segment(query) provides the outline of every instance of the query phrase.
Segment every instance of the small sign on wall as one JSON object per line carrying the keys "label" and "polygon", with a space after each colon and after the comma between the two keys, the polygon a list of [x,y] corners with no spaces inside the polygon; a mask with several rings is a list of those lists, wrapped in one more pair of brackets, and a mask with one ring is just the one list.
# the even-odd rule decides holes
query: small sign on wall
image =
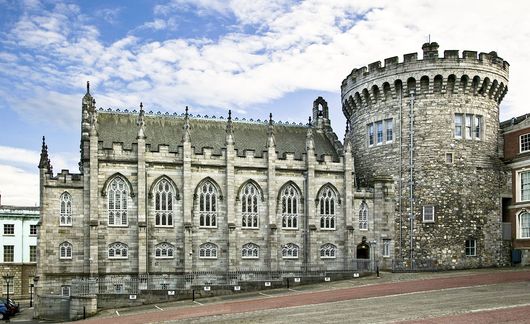
{"label": "small sign on wall", "polygon": [[331,278],[330,280],[330,277],[326,277],[324,278],[325,282],[330,282]]}
{"label": "small sign on wall", "polygon": [[294,282],[296,283],[300,283],[300,278],[294,278]]}
{"label": "small sign on wall", "polygon": [[175,295],[175,291],[170,290],[167,292],[169,296],[170,294],[171,296]]}
{"label": "small sign on wall", "polygon": [[354,278],[358,278],[359,277],[359,273],[354,273],[353,277],[354,275]]}
{"label": "small sign on wall", "polygon": [[204,291],[210,291],[211,290],[210,286],[205,286],[204,289]]}
{"label": "small sign on wall", "polygon": [[133,294],[131,294],[130,296],[129,294],[129,299],[132,300],[136,300],[137,299],[137,295]]}
{"label": "small sign on wall", "polygon": [[265,287],[270,287],[271,286],[271,282],[265,282]]}
{"label": "small sign on wall", "polygon": [[240,291],[240,286],[234,286],[234,291]]}

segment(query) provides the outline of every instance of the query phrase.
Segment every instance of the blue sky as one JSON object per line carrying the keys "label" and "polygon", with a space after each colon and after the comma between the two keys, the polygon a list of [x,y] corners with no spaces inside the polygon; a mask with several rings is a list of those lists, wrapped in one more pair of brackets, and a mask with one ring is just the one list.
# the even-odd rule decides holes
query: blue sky
{"label": "blue sky", "polygon": [[332,125],[341,139],[345,131],[340,102],[340,83],[351,70],[388,57],[419,51],[429,35],[440,44],[440,52],[447,49],[472,50],[483,52],[495,51],[510,63],[510,79],[509,92],[501,106],[501,120],[528,113],[525,94],[529,64],[530,24],[527,15],[530,5],[523,1],[509,1],[317,0],[306,1],[274,0],[158,0],[116,1],[0,0],[0,192],[3,204],[38,205],[38,162],[42,135],[46,136],[54,171],[69,169],[76,172],[79,155],[80,109],[87,79],[99,107],[136,109],[141,100],[148,111],[181,112],[187,104],[193,114],[226,115],[229,108],[240,118],[266,118],[271,111],[276,120],[306,122],[315,97],[322,96],[329,102]]}

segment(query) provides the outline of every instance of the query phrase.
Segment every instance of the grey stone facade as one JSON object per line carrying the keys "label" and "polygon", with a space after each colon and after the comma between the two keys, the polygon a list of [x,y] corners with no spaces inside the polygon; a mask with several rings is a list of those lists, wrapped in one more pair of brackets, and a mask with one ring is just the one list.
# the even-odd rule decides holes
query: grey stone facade
{"label": "grey stone facade", "polygon": [[[383,67],[377,62],[353,71],[342,83],[343,111],[351,126],[346,138],[351,139],[356,171],[360,184],[368,185],[380,174],[392,176],[396,187],[398,211],[395,215],[396,256],[408,262],[412,259],[418,265],[431,263],[443,268],[494,266],[506,264],[508,257],[502,250],[501,229],[501,197],[500,188],[505,180],[501,175],[502,165],[498,153],[499,123],[499,104],[507,91],[509,65],[494,52],[477,54],[471,51],[464,51],[461,57],[457,51],[445,51],[443,57],[438,57],[438,43],[423,44],[423,60],[418,60],[416,53],[405,55],[402,63],[395,57],[386,59]],[[423,206],[434,206],[433,221],[423,221]],[[475,241],[475,256],[466,255],[465,246],[469,240]],[[386,138],[386,122],[394,126],[391,141]],[[379,121],[383,121],[382,141],[378,136]],[[410,223],[410,198],[412,189],[412,219]],[[462,134],[458,135],[458,125]]]}

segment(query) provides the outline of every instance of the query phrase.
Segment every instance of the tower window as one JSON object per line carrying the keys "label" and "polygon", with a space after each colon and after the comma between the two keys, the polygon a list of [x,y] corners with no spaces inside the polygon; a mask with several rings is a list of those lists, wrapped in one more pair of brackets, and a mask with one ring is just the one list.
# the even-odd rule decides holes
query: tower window
{"label": "tower window", "polygon": [[435,210],[434,206],[430,205],[426,205],[428,206],[423,206],[423,222],[426,223],[430,223],[434,222],[434,216]]}

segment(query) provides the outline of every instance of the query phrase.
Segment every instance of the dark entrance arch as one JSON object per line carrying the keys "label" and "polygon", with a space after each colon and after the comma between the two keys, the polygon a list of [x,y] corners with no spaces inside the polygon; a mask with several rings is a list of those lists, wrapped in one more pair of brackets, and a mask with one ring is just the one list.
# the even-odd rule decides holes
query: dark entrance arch
{"label": "dark entrance arch", "polygon": [[370,257],[370,249],[369,245],[366,241],[366,237],[363,237],[361,243],[357,245],[357,259],[369,259]]}

